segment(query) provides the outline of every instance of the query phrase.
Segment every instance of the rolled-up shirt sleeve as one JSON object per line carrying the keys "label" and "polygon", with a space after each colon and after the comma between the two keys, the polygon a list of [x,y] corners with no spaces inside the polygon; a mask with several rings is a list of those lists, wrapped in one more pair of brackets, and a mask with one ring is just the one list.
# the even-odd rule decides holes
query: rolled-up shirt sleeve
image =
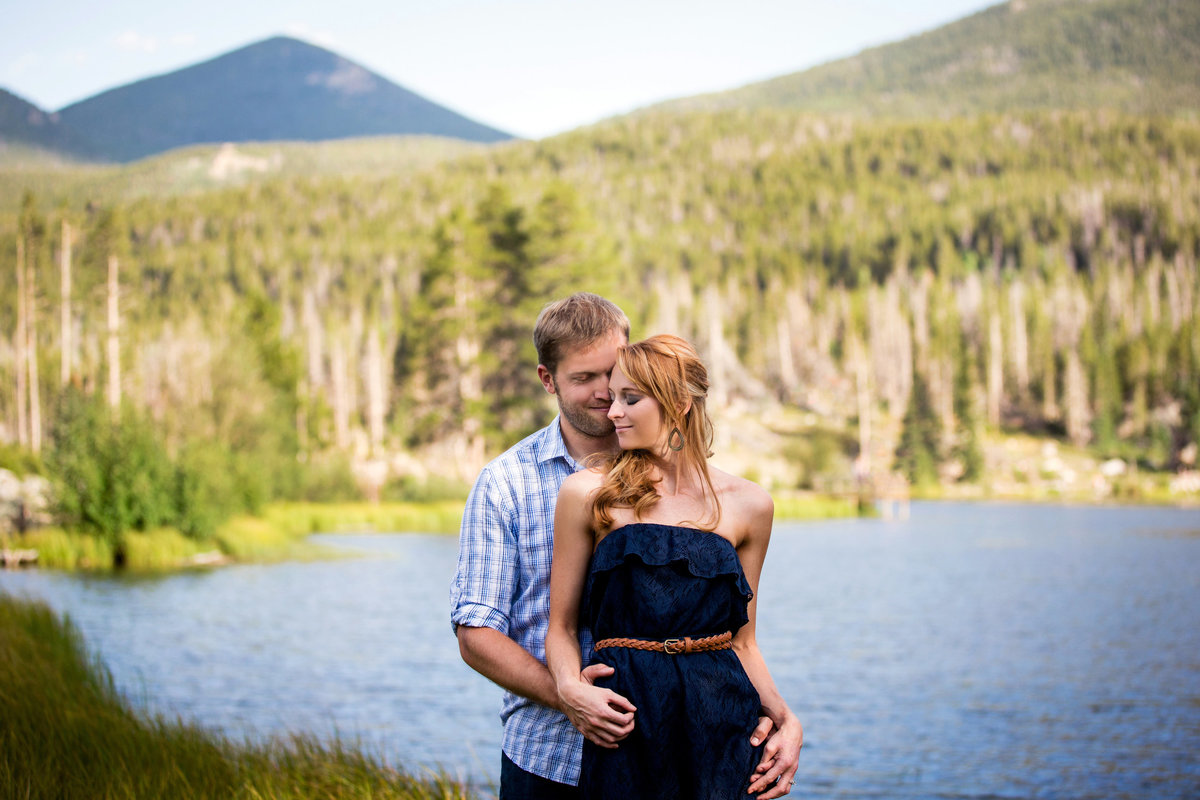
{"label": "rolled-up shirt sleeve", "polygon": [[478,478],[468,498],[461,525],[459,550],[456,573],[451,589],[451,624],[455,632],[460,625],[492,628],[504,634],[509,635],[512,604],[519,575],[519,554],[514,528],[514,515],[512,499],[504,484],[491,469],[485,469]]}

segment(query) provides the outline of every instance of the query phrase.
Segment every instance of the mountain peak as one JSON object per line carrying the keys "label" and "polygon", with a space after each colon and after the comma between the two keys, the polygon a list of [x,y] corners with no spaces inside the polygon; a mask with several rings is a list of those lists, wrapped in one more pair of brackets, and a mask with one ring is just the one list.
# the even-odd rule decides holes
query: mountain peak
{"label": "mountain peak", "polygon": [[[66,107],[57,114],[60,128],[71,133],[57,142],[76,154],[108,160],[129,161],[183,146],[210,143],[288,140],[313,141],[381,135],[430,135],[488,143],[513,137],[446,109],[330,50],[292,37],[281,35],[255,42],[194,65],[118,87]],[[0,116],[0,136],[29,139],[13,121]],[[11,109],[10,115],[24,113],[17,103],[0,97],[0,109]]]}

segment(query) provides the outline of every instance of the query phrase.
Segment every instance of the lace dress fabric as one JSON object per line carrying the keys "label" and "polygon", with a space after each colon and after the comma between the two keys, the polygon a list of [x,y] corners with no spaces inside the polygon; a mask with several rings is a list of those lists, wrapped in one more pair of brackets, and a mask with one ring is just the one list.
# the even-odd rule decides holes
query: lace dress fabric
{"label": "lace dress fabric", "polygon": [[[585,742],[580,787],[587,800],[650,799],[711,800],[746,797],[747,780],[761,757],[761,747],[752,747],[748,740],[757,722],[761,701],[733,649],[675,655],[626,648],[603,648],[592,659],[614,667],[615,674],[596,682],[625,696],[637,707],[634,732],[613,751]],[[582,610],[595,638],[628,637],[656,640],[687,637],[697,638],[737,630],[748,621],[747,606],[752,594],[732,543],[717,534],[686,527],[637,522],[614,530],[600,542],[592,559]]]}

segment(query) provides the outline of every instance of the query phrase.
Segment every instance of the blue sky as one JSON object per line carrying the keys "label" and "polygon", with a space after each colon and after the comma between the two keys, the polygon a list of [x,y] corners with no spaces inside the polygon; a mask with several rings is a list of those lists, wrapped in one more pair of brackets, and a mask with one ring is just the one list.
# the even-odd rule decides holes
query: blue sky
{"label": "blue sky", "polygon": [[429,99],[518,136],[541,138],[662,100],[730,88],[800,70],[940,26],[995,4],[999,0],[746,0],[726,2],[703,0],[350,0],[205,0],[49,0],[20,3],[10,0],[3,12],[6,46],[0,57],[0,86],[50,111],[97,93],[145,77],[171,71],[273,35],[287,34],[324,46]]}

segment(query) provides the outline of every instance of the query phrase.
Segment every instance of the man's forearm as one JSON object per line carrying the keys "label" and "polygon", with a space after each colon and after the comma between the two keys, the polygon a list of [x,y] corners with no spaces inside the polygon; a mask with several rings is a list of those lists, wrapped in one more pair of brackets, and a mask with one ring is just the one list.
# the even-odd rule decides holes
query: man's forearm
{"label": "man's forearm", "polygon": [[555,683],[548,669],[527,651],[507,636],[492,628],[459,626],[457,631],[460,653],[464,661],[475,670],[503,688],[547,707],[559,709],[559,702]]}

